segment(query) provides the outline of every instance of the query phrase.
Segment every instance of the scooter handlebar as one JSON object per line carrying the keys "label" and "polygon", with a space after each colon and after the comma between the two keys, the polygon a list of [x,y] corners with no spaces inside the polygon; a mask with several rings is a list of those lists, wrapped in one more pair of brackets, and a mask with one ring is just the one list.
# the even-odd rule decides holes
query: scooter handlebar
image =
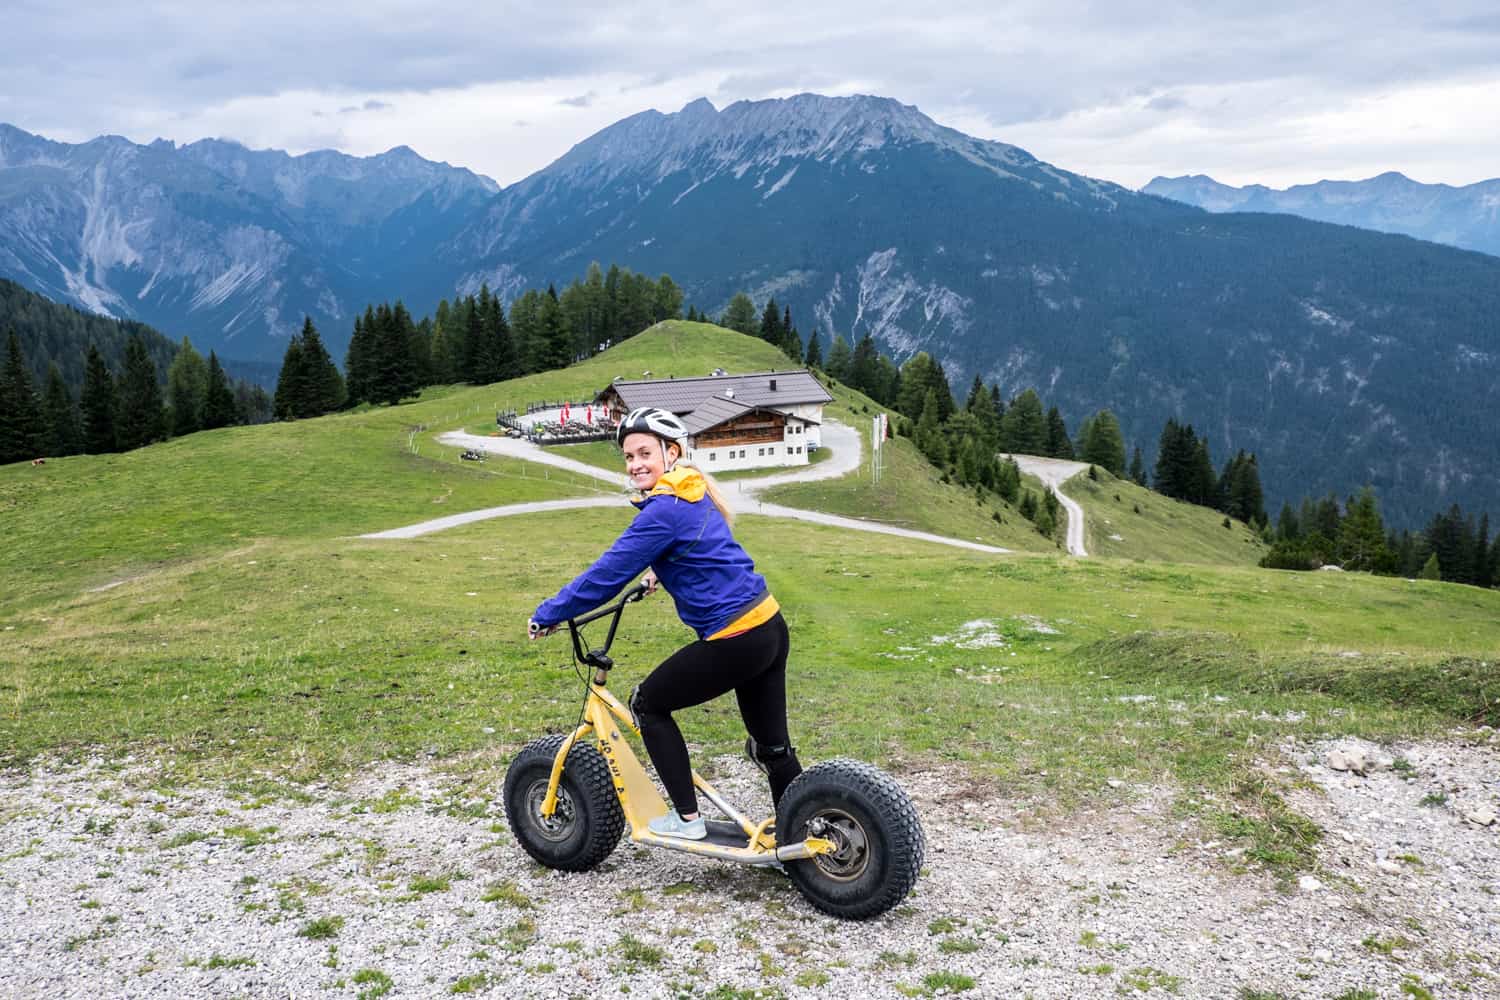
{"label": "scooter handlebar", "polygon": [[619,600],[583,616],[568,620],[568,624],[572,627],[580,627],[616,612],[622,610],[625,604],[635,602],[644,598],[648,592],[646,586],[641,583],[637,583],[623,593]]}

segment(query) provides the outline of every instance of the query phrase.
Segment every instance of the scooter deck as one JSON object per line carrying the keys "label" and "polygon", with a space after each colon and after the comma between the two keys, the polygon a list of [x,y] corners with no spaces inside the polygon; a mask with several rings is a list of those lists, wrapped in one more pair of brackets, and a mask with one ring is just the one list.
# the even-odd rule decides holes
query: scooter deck
{"label": "scooter deck", "polygon": [[[661,836],[648,831],[632,832],[631,839],[638,843],[656,847],[750,865],[769,865],[781,860],[776,850],[751,847],[749,836],[735,823],[720,820],[706,820],[707,836],[700,840]],[[795,856],[804,857],[810,856],[804,851],[798,851]]]}

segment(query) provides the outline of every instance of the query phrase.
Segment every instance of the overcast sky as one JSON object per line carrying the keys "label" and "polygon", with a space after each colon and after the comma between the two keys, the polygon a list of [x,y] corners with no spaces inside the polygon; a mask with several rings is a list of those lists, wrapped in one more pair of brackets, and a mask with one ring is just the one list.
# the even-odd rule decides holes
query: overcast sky
{"label": "overcast sky", "polygon": [[299,153],[326,146],[362,156],[400,145],[510,183],[542,167],[594,131],[648,107],[670,112],[701,96],[717,105],[800,93],[872,93],[915,105],[942,124],[1015,144],[1063,168],[1137,187],[1159,174],[1207,173],[1226,183],[1288,184],[1401,171],[1420,181],[1464,184],[1500,175],[1500,6],[1489,2],[1194,3],[1165,14],[1157,3],[1038,0],[941,4],[858,2],[700,2],[673,14],[646,6],[561,0],[545,5],[362,2],[342,10],[301,0],[230,4],[153,0],[131,4],[5,0],[0,120],[54,139],[77,142],[109,131],[143,142],[159,136],[183,142],[213,136]]}

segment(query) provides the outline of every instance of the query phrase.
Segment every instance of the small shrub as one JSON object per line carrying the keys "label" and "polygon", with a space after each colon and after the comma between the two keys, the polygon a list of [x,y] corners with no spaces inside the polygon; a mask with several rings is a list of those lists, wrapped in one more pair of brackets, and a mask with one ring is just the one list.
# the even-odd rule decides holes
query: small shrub
{"label": "small shrub", "polygon": [[471,975],[462,977],[453,983],[448,992],[454,994],[466,994],[475,993],[488,988],[491,979],[484,972]]}
{"label": "small shrub", "polygon": [[358,1000],[378,1000],[392,991],[393,983],[389,976],[379,970],[371,968],[360,969],[352,978],[354,984],[369,987],[358,992]]}
{"label": "small shrub", "polygon": [[208,834],[197,831],[183,831],[170,838],[164,845],[164,849],[173,849],[184,846],[206,839]]}
{"label": "small shrub", "polygon": [[297,932],[297,936],[315,940],[331,939],[336,936],[344,924],[344,918],[340,916],[318,918],[308,922]]}
{"label": "small shrub", "polygon": [[501,881],[489,885],[482,895],[481,900],[485,902],[502,902],[520,909],[529,909],[535,905],[512,881]]}
{"label": "small shrub", "polygon": [[942,988],[954,993],[965,991],[973,988],[976,982],[971,976],[945,971],[940,971],[926,975],[922,981],[924,987],[930,991],[935,992]]}
{"label": "small shrub", "polygon": [[624,934],[617,943],[617,947],[622,957],[628,961],[650,966],[657,966],[661,964],[663,956],[661,949],[648,945],[629,934]]}

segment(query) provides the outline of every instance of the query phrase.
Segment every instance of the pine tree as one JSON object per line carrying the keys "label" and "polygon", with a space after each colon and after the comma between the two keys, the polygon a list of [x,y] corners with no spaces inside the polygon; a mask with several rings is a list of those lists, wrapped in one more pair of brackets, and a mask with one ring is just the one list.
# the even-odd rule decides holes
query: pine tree
{"label": "pine tree", "polygon": [[558,300],[554,295],[548,294],[541,299],[540,327],[541,333],[541,356],[544,370],[550,370],[564,368],[571,362],[571,335]]}
{"label": "pine tree", "polygon": [[274,414],[278,420],[297,420],[301,415],[302,402],[308,395],[306,384],[308,380],[306,372],[300,335],[295,335],[289,340],[278,376],[274,397]]}
{"label": "pine tree", "polygon": [[924,453],[932,464],[941,467],[950,459],[950,451],[938,420],[939,409],[936,390],[930,388],[914,433],[914,442],[920,451]]}
{"label": "pine tree", "polygon": [[[541,296],[537,291],[528,289],[511,302],[509,322],[515,343],[521,374],[529,374],[543,370],[544,356],[542,349],[541,324]],[[618,268],[612,267],[609,274],[618,276]],[[614,340],[617,344],[623,335],[617,334]]]}
{"label": "pine tree", "polygon": [[1118,421],[1110,410],[1104,409],[1090,417],[1080,435],[1082,449],[1078,459],[1101,467],[1117,477],[1125,474],[1125,448]]}
{"label": "pine tree", "polygon": [[829,375],[838,380],[847,383],[849,370],[852,359],[852,353],[848,344],[842,336],[835,332],[830,349],[826,371]]}
{"label": "pine tree", "polygon": [[40,457],[47,438],[41,403],[33,387],[29,369],[26,365],[16,333],[12,329],[8,336],[7,359],[3,373],[0,377],[0,465]]}
{"label": "pine tree", "polygon": [[372,389],[375,346],[375,318],[373,306],[368,305],[363,317],[356,317],[345,360],[346,386],[346,405],[353,407],[372,400]]}
{"label": "pine tree", "polygon": [[1345,516],[1340,524],[1337,549],[1337,557],[1345,570],[1372,571],[1388,561],[1384,528],[1373,488],[1366,485],[1358,496],[1350,499]]}
{"label": "pine tree", "polygon": [[1163,495],[1175,499],[1184,499],[1188,491],[1188,467],[1192,458],[1188,438],[1192,431],[1183,427],[1173,418],[1168,418],[1160,437],[1153,478],[1156,490]]}
{"label": "pine tree", "polygon": [[800,333],[794,328],[788,327],[785,332],[782,345],[783,351],[790,360],[799,365],[803,363],[803,347]]}
{"label": "pine tree", "polygon": [[1474,581],[1476,586],[1487,589],[1496,584],[1490,558],[1489,518],[1487,511],[1481,514],[1477,539],[1472,560],[1475,568]]}
{"label": "pine tree", "polygon": [[[486,312],[483,325],[489,341],[492,381],[500,381],[520,377],[522,367],[515,340],[499,296],[493,296],[491,308]],[[595,326],[602,330],[602,310],[601,315],[593,321]],[[602,292],[602,278],[601,289],[587,294],[598,298]],[[587,349],[592,349],[591,343]]]}
{"label": "pine tree", "polygon": [[204,359],[193,347],[189,338],[184,337],[177,353],[168,369],[167,382],[167,399],[171,412],[171,429],[174,436],[186,435],[201,429],[202,408],[207,388],[208,371]]}
{"label": "pine tree", "polygon": [[1218,493],[1218,480],[1213,468],[1206,438],[1196,439],[1192,462],[1191,493],[1187,499],[1196,504],[1206,506],[1212,505]]}
{"label": "pine tree", "polygon": [[85,375],[80,401],[85,452],[89,454],[108,454],[116,451],[115,416],[116,409],[114,380],[96,346],[91,344],[86,358]]}
{"label": "pine tree", "polygon": [[1442,579],[1440,561],[1437,553],[1433,552],[1429,556],[1418,575],[1419,579],[1436,581]]}
{"label": "pine tree", "polygon": [[241,424],[259,424],[268,422],[274,418],[274,404],[272,398],[261,386],[244,381],[235,381],[234,386],[235,410],[235,422]]}
{"label": "pine tree", "polygon": [[211,351],[208,363],[207,385],[201,415],[202,428],[208,430],[232,425],[237,422],[235,399],[229,383],[215,352]]}
{"label": "pine tree", "polygon": [[779,347],[782,345],[784,333],[781,322],[781,314],[774,297],[768,299],[758,326],[758,334],[761,339]]}
{"label": "pine tree", "polygon": [[996,492],[1000,494],[1008,503],[1015,504],[1020,496],[1021,488],[1021,476],[1018,464],[1011,458],[997,459],[997,468],[994,476]]}
{"label": "pine tree", "polygon": [[307,378],[307,396],[303,405],[305,416],[319,416],[336,411],[342,407],[345,399],[345,389],[342,377],[322,341],[319,334],[310,317],[306,315],[301,333],[304,370]]}
{"label": "pine tree", "polygon": [[823,361],[818,332],[814,329],[808,342],[806,350],[805,363],[809,369],[817,369],[822,367]]}
{"label": "pine tree", "polygon": [[879,398],[881,385],[877,365],[878,353],[870,336],[866,334],[855,348],[851,357],[847,381],[849,385],[882,402]]}
{"label": "pine tree", "polygon": [[1013,400],[1002,419],[1001,438],[1001,449],[1006,452],[1029,455],[1044,455],[1046,446],[1048,429],[1040,398],[1034,389],[1028,388]]}
{"label": "pine tree", "polygon": [[1425,532],[1427,540],[1441,567],[1443,580],[1462,583],[1472,583],[1474,570],[1473,561],[1475,529],[1472,518],[1465,516],[1459,505],[1453,504],[1448,511],[1434,516]]}
{"label": "pine tree", "polygon": [[120,450],[127,451],[165,439],[167,435],[166,413],[154,363],[150,359],[144,340],[140,334],[134,334],[127,343],[123,369],[120,376],[116,394],[117,409],[115,422],[116,442]]}
{"label": "pine tree", "polygon": [[1493,586],[1500,585],[1500,532],[1498,532],[1488,557],[1489,577]]}
{"label": "pine tree", "polygon": [[1072,460],[1074,456],[1072,445],[1063,419],[1058,408],[1054,406],[1049,409],[1046,417],[1047,427],[1045,449],[1045,454],[1050,457]]}
{"label": "pine tree", "polygon": [[77,410],[60,370],[55,363],[49,363],[46,394],[43,406],[46,435],[45,451],[51,455],[62,456],[77,454],[82,450],[82,439]]}
{"label": "pine tree", "polygon": [[756,316],[752,300],[744,292],[738,292],[730,299],[721,321],[723,326],[741,333],[754,336],[760,336],[760,326]]}
{"label": "pine tree", "polygon": [[989,401],[986,389],[980,376],[976,373],[965,401],[964,409],[973,414],[982,422],[986,419],[984,413]]}
{"label": "pine tree", "polygon": [[434,384],[450,384],[458,380],[454,377],[454,361],[451,343],[442,325],[434,322],[431,343],[429,348]]}
{"label": "pine tree", "polygon": [[[399,300],[394,308],[382,304],[375,312],[375,326],[374,357],[372,367],[371,402],[396,405],[417,390],[414,368],[410,354],[412,320]],[[483,332],[471,330],[471,334],[482,341]]]}
{"label": "pine tree", "polygon": [[1144,487],[1147,483],[1142,452],[1138,445],[1134,448],[1129,470],[1129,478],[1137,484]]}
{"label": "pine tree", "polygon": [[654,321],[659,322],[682,318],[683,291],[666,273],[658,277],[655,299]]}
{"label": "pine tree", "polygon": [[1289,503],[1284,501],[1283,506],[1277,518],[1276,537],[1278,541],[1296,542],[1301,536],[1300,525],[1296,514],[1291,507]]}
{"label": "pine tree", "polygon": [[[940,383],[936,365],[926,351],[918,351],[901,367],[901,386],[893,405],[897,410],[914,421],[920,421],[927,400],[931,395],[934,405],[939,405],[936,394]],[[940,409],[935,415],[938,421],[943,420]]]}

